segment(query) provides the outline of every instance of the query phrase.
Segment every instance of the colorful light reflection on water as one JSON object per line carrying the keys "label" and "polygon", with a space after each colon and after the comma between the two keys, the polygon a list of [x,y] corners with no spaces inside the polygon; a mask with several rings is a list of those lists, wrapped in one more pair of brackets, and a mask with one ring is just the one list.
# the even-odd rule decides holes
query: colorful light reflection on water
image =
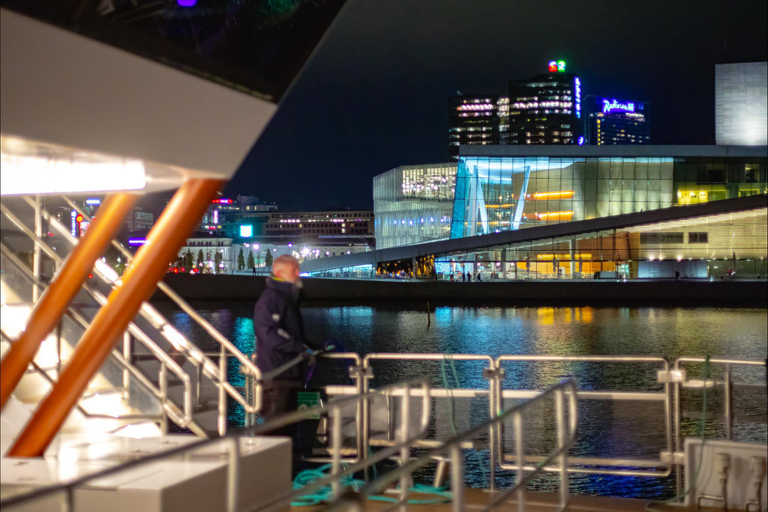
{"label": "colorful light reflection on water", "polygon": [[[755,359],[765,359],[768,313],[765,309],[686,308],[496,307],[439,307],[434,310],[429,330],[425,310],[393,303],[368,306],[333,306],[304,308],[305,327],[310,336],[319,341],[332,336],[342,341],[351,352],[476,353],[494,357],[504,354],[546,354],[569,355],[620,354],[655,355],[671,359],[685,355],[706,355]],[[573,453],[601,456],[654,457],[663,449],[663,424],[656,420],[663,411],[661,404],[639,404],[635,402],[581,402],[580,441]],[[658,390],[654,366],[596,365],[592,363],[574,362],[549,364],[509,363],[505,388],[543,389],[570,375],[576,378],[581,389]],[[572,490],[579,493],[646,498],[671,497],[673,482],[669,479],[572,475]],[[250,303],[198,303],[194,306],[219,330],[248,355],[255,349]],[[443,386],[440,363],[405,366],[386,362],[376,364],[374,385],[394,382],[418,375],[430,375],[435,386]],[[471,403],[457,402],[455,406],[459,430],[487,418],[487,401],[475,398]],[[213,342],[206,346],[207,335],[181,311],[166,311],[169,320],[208,351],[218,350]],[[462,387],[483,389],[488,386],[481,375],[484,362],[456,362],[456,368]],[[746,440],[765,442],[768,437],[765,425],[736,424],[735,435]],[[529,432],[546,445],[550,411],[536,412]],[[468,483],[485,487],[484,470],[477,457],[467,457]],[[343,365],[322,370],[318,376],[325,381],[345,382]],[[243,408],[231,403],[228,409],[231,429],[244,425]],[[233,359],[228,362],[228,376],[233,385],[244,384],[238,363]],[[537,483],[540,489],[556,489],[557,479],[548,474]],[[501,471],[497,484],[506,486],[512,477]],[[431,432],[441,439],[451,433],[445,428]],[[687,432],[695,432],[696,425],[691,420],[683,425]],[[709,428],[717,435],[719,426],[712,424]],[[436,417],[443,410],[435,403]]]}

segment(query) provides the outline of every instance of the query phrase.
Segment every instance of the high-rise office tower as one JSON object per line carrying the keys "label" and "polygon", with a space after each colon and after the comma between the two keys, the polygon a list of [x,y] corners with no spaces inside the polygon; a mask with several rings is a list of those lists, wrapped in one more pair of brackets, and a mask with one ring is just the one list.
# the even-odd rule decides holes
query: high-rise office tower
{"label": "high-rise office tower", "polygon": [[508,139],[508,118],[509,98],[497,95],[472,95],[453,96],[449,100],[449,127],[448,134],[449,156],[454,159],[458,158],[459,145],[473,145],[506,144]]}
{"label": "high-rise office tower", "polygon": [[585,143],[589,145],[615,145],[638,144],[650,144],[651,137],[650,110],[650,105],[644,102],[619,100],[612,98],[599,97],[590,95],[584,98],[583,110]]}
{"label": "high-rise office tower", "polygon": [[511,81],[509,85],[509,144],[583,144],[581,114],[581,80],[573,74],[565,72],[565,61],[551,61],[548,74],[538,75],[532,79]]}

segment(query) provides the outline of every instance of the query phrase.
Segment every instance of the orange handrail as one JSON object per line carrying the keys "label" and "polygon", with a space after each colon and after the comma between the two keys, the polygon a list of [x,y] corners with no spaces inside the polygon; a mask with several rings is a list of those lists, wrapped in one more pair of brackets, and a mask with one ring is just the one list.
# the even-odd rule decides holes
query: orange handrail
{"label": "orange handrail", "polygon": [[60,320],[72,300],[79,291],[96,261],[103,253],[121,227],[124,219],[131,210],[140,196],[136,194],[126,193],[118,193],[107,197],[97,216],[83,238],[74,248],[44,294],[35,306],[27,322],[25,330],[9,349],[0,366],[0,410],[4,406],[26,371],[29,364],[34,358],[43,340],[53,329]]}
{"label": "orange handrail", "polygon": [[126,328],[145,300],[149,298],[185,239],[202,217],[206,208],[224,182],[220,180],[202,179],[192,179],[184,183],[174,196],[148,235],[146,243],[139,249],[132,265],[123,277],[122,285],[111,292],[106,303],[98,312],[78,344],[72,356],[49,395],[44,399],[9,452],[8,456],[33,457],[42,455],[87,387],[89,382],[102,366],[120,335]]}

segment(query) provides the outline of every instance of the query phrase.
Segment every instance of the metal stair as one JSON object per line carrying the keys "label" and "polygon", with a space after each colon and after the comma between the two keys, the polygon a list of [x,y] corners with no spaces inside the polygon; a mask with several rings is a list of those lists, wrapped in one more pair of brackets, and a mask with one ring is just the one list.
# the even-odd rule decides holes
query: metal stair
{"label": "metal stair", "polygon": [[[109,389],[120,395],[122,402],[139,407],[128,416],[135,419],[140,417],[156,422],[162,432],[167,432],[170,422],[201,437],[223,435],[226,431],[228,397],[245,408],[248,413],[257,413],[258,401],[247,399],[242,388],[236,388],[227,382],[227,363],[230,357],[237,359],[244,373],[260,378],[260,374],[254,363],[166,285],[160,282],[159,288],[212,337],[221,346],[217,357],[210,357],[177,330],[150,303],[145,303],[124,334],[122,340],[113,351],[107,364],[113,367]],[[14,254],[13,241],[20,239],[33,246],[37,259],[42,253],[53,262],[55,269],[59,268],[70,251],[79,241],[52,214],[40,207],[37,199],[30,197],[18,197],[2,202],[3,232],[2,252],[3,285],[5,289],[29,287],[33,291],[25,302],[31,305],[48,288],[38,270],[37,275]],[[65,320],[70,327],[77,326],[83,333],[114,287],[121,283],[114,269],[97,260],[92,276],[69,308]],[[58,347],[71,352],[80,336],[71,332],[64,336],[60,332],[51,335]],[[58,353],[55,368],[46,368],[44,380],[55,380],[67,357]],[[119,250],[128,266],[133,256],[114,240],[112,245]],[[91,221],[70,199],[62,198],[72,208]],[[94,389],[84,396],[81,402],[88,401],[88,394],[104,397]],[[22,296],[30,294],[22,291],[13,304],[24,303]],[[42,225],[56,239],[42,236]],[[142,414],[146,407],[160,410],[151,414]],[[10,334],[3,338],[7,344],[14,336]],[[122,375],[120,379],[115,378],[115,367]],[[38,399],[47,394],[47,389],[39,394]]]}

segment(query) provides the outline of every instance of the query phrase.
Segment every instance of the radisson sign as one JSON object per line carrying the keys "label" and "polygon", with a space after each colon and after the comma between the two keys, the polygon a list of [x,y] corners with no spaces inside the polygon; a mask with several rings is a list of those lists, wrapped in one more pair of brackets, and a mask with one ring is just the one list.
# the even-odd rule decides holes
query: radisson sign
{"label": "radisson sign", "polygon": [[603,113],[618,112],[635,112],[635,104],[631,102],[621,102],[615,99],[603,99]]}

